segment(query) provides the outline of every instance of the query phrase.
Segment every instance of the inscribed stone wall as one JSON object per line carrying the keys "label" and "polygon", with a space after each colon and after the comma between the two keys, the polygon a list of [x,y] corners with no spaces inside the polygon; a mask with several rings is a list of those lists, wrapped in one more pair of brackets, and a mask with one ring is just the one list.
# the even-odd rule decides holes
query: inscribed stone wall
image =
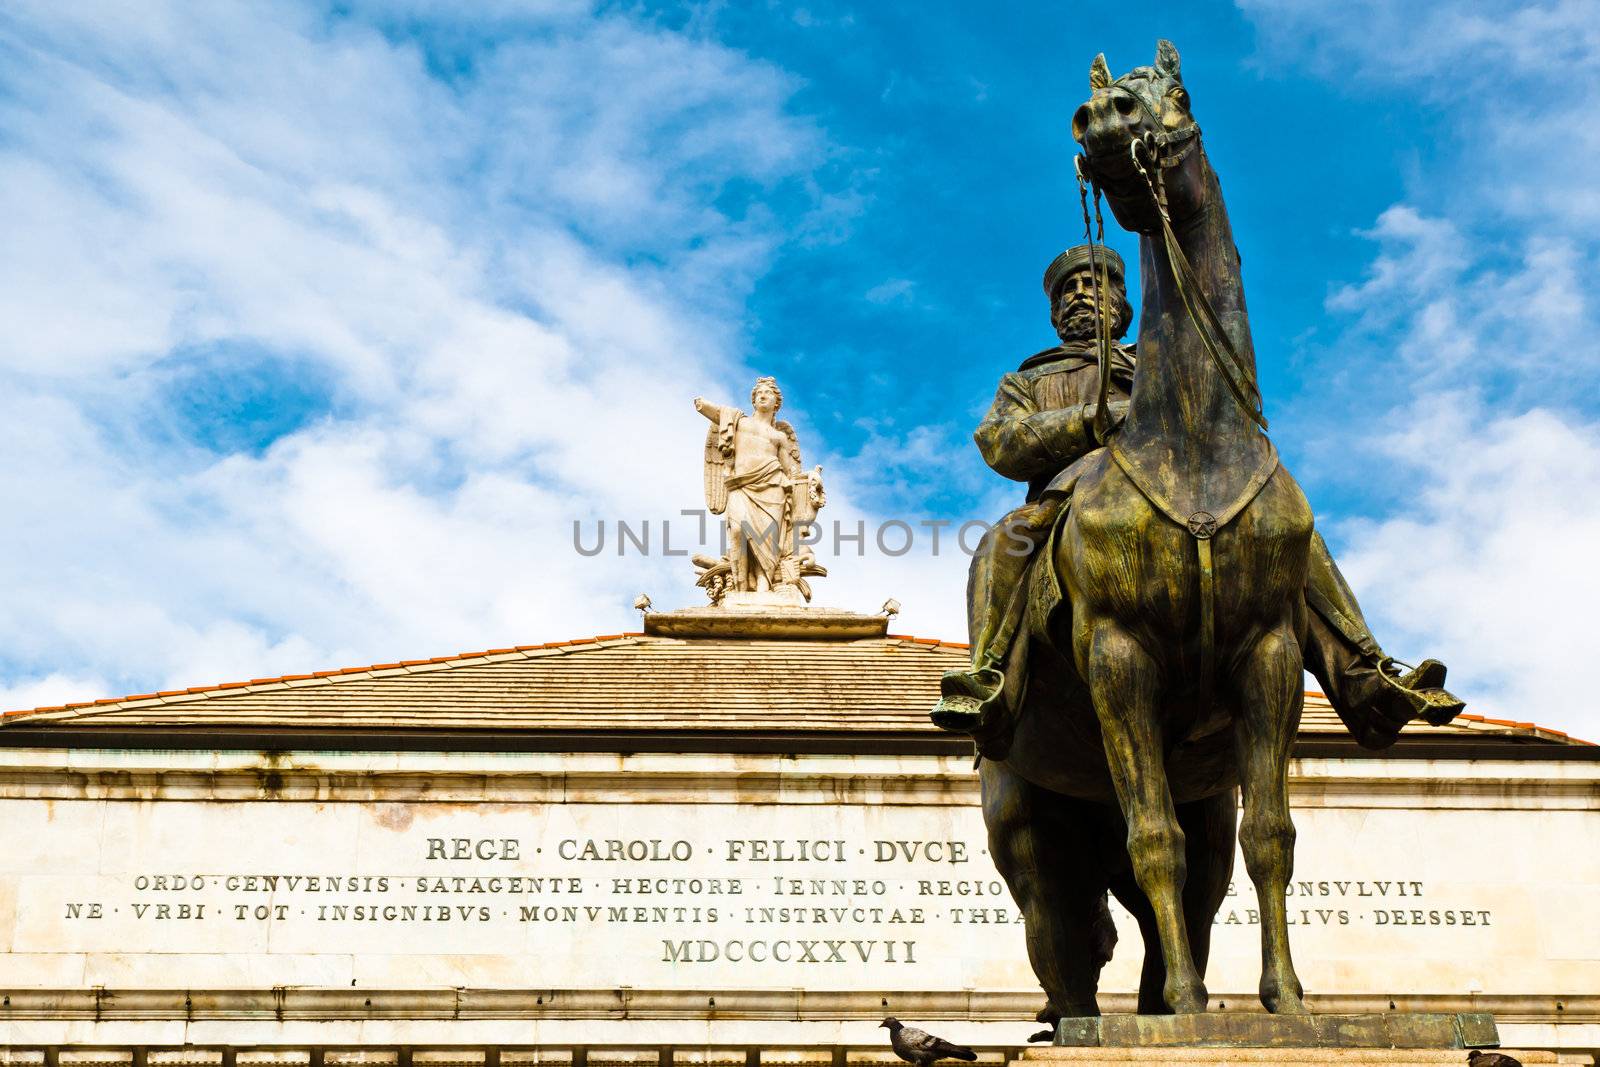
{"label": "inscribed stone wall", "polygon": [[[742,990],[1034,991],[1019,917],[989,859],[972,775],[964,760],[857,757],[299,755],[265,769],[252,754],[173,767],[174,754],[74,754],[100,770],[5,768],[0,812],[12,843],[0,858],[0,988],[212,989],[289,987]],[[1600,818],[1595,764],[1301,762],[1294,784],[1300,850],[1289,902],[1297,965],[1312,995],[1556,997],[1600,990],[1600,924],[1574,918],[1600,915]],[[1209,981],[1214,999],[1250,1001],[1260,958],[1254,894],[1241,865],[1216,925]],[[1102,984],[1113,992],[1134,988],[1140,953],[1138,932],[1119,910],[1121,944]]]}

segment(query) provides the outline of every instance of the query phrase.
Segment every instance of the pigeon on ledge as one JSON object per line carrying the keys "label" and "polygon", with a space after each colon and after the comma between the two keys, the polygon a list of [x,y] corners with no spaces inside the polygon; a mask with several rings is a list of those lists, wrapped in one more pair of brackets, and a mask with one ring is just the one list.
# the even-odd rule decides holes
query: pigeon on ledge
{"label": "pigeon on ledge", "polygon": [[1468,1064],[1472,1067],[1523,1067],[1523,1063],[1515,1058],[1504,1054],[1491,1052],[1487,1053],[1479,1050],[1472,1050],[1468,1056]]}
{"label": "pigeon on ledge", "polygon": [[891,1047],[900,1059],[921,1067],[926,1067],[942,1059],[957,1059],[971,1062],[977,1060],[977,1054],[970,1049],[956,1045],[918,1029],[906,1026],[894,1017],[888,1017],[883,1020],[879,1028],[889,1028]]}

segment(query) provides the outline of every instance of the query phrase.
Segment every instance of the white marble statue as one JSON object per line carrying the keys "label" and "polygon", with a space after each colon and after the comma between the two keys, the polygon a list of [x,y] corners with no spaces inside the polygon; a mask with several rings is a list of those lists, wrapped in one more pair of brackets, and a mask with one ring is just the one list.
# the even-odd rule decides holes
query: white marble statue
{"label": "white marble statue", "polygon": [[782,393],[773,377],[759,377],[751,392],[752,413],[694,398],[695,409],[712,423],[705,446],[705,496],[710,512],[724,516],[727,552],[720,560],[696,555],[695,562],[701,570],[699,581],[714,604],[749,602],[803,602],[811,599],[807,577],[825,574],[808,545],[800,544],[801,536],[825,502],[820,466],[806,472],[792,425],[775,417],[782,403]]}

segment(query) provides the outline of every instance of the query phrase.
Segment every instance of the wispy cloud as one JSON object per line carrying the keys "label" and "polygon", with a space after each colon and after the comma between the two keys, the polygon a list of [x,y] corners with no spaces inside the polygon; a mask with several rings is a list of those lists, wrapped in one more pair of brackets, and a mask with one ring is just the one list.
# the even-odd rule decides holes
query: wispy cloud
{"label": "wispy cloud", "polygon": [[[1600,313],[1585,281],[1600,267],[1600,215],[1590,176],[1600,161],[1600,6],[1590,0],[1480,6],[1469,12],[1445,3],[1398,6],[1369,1],[1335,8],[1292,0],[1240,0],[1261,31],[1265,63],[1298,63],[1353,91],[1411,108],[1449,133],[1418,166],[1413,195],[1382,212],[1366,235],[1377,247],[1367,275],[1335,287],[1327,306],[1343,323],[1325,366],[1330,378],[1383,384],[1321,405],[1331,433],[1366,443],[1381,461],[1380,487],[1399,503],[1385,513],[1334,522],[1335,539],[1380,636],[1397,654],[1445,656],[1475,707],[1600,736],[1600,717],[1589,698],[1583,614],[1600,596],[1600,571],[1592,554],[1600,529],[1600,358]],[[1354,399],[1372,414],[1352,419],[1345,405]]]}
{"label": "wispy cloud", "polygon": [[1600,598],[1600,567],[1592,562],[1600,537],[1600,510],[1593,493],[1600,480],[1600,424],[1575,422],[1542,408],[1505,416],[1467,396],[1448,393],[1412,409],[1384,442],[1384,450],[1416,483],[1405,512],[1377,520],[1351,520],[1341,526],[1346,574],[1362,589],[1377,591],[1389,645],[1422,648],[1447,658],[1461,693],[1488,695],[1496,711],[1567,728],[1593,741],[1600,736],[1585,684],[1592,641],[1590,617]]}
{"label": "wispy cloud", "polygon": [[[778,70],[710,42],[565,4],[500,4],[486,11],[417,3],[373,21],[289,5],[142,5],[136,17],[117,6],[13,5],[0,26],[0,188],[5,188],[0,269],[0,494],[8,517],[0,534],[0,681],[7,703],[219,680],[620,628],[638,587],[691,590],[682,560],[581,561],[570,545],[573,518],[674,513],[698,500],[700,433],[687,397],[743,377],[737,355],[742,299],[784,235],[770,217],[712,207],[725,184],[804,185],[823,135],[788,109],[793,83]],[[495,40],[473,38],[475,23],[493,17]]]}
{"label": "wispy cloud", "polygon": [[884,281],[867,290],[863,297],[871,303],[881,304],[909,303],[912,299],[916,287],[914,280],[903,278],[892,278]]}

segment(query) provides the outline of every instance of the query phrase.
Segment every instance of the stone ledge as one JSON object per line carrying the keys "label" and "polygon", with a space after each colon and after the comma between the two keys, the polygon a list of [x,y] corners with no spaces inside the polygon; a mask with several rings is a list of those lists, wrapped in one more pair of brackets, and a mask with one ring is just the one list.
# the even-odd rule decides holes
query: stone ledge
{"label": "stone ledge", "polygon": [[[0,798],[90,800],[341,801],[542,803],[626,801],[632,803],[891,803],[978,804],[980,783],[971,770],[970,748],[960,754],[784,753],[635,752],[620,759],[612,753],[415,751],[400,754],[303,748],[269,752],[246,750],[0,748]],[[1600,810],[1600,766],[1492,762],[1445,765],[1298,759],[1291,764],[1290,790],[1296,810],[1333,806],[1406,810],[1483,809]]]}
{"label": "stone ledge", "polygon": [[1399,1012],[1344,1014],[1275,1015],[1258,1012],[1210,1012],[1202,1014],[1158,1015],[1116,1014],[1061,1019],[1053,1045],[1062,1047],[1124,1048],[1189,1047],[1337,1049],[1459,1049],[1498,1047],[1499,1037],[1492,1014],[1482,1013]]}
{"label": "stone ledge", "polygon": [[881,638],[887,636],[888,616],[868,615],[837,609],[803,606],[762,606],[702,607],[650,613],[644,617],[644,633],[649,636],[685,638],[780,638],[830,640]]}
{"label": "stone ledge", "polygon": [[[1204,1065],[1227,1067],[1244,1064],[1367,1065],[1374,1067],[1462,1067],[1466,1060],[1460,1050],[1368,1049],[1342,1048],[1075,1048],[1055,1047],[1044,1049],[1028,1049],[1014,1067],[1031,1061],[1102,1067],[1135,1063],[1143,1067],[1197,1067]],[[1524,1064],[1591,1063],[1589,1057],[1564,1057],[1549,1051],[1505,1050]]]}
{"label": "stone ledge", "polygon": [[[54,1050],[59,1067],[135,1067],[141,1060],[150,1067],[223,1067],[231,1059],[239,1067],[357,1067],[400,1067],[408,1062],[413,1067],[525,1067],[661,1067],[747,1067],[751,1063],[775,1067],[897,1067],[901,1061],[885,1049],[843,1045],[800,1046],[775,1043],[712,1046],[612,1045],[535,1045],[479,1042],[460,1045],[433,1042],[250,1046],[207,1043],[180,1047],[116,1044],[94,1047],[15,1045],[0,1048],[0,1065],[46,1067],[46,1046]],[[1045,1058],[1027,1052],[1017,1061],[1015,1048],[978,1047],[978,1067],[1002,1067],[1039,1059],[1088,1065],[1137,1063],[1149,1067],[1250,1064],[1344,1064],[1383,1067],[1430,1067],[1461,1064],[1461,1053],[1393,1050],[1274,1050],[1174,1049],[1155,1052],[1121,1049],[1055,1049]],[[1591,1056],[1515,1050],[1512,1054],[1526,1064],[1566,1063],[1593,1064]]]}
{"label": "stone ledge", "polygon": [[[323,1021],[412,1020],[639,1020],[833,1022],[876,1022],[888,1013],[929,1022],[1011,1023],[1024,1033],[1037,1029],[1031,1020],[1042,995],[1033,991],[923,990],[879,990],[586,988],[520,989],[467,987],[399,989],[328,987],[269,987],[220,989],[38,988],[0,988],[0,1024],[34,1020]],[[1498,995],[1413,997],[1410,1004],[1448,1018],[1462,1011],[1491,1011],[1499,1023],[1600,1025],[1600,994],[1570,996]],[[1362,995],[1316,997],[1316,1006],[1343,1011],[1314,1015],[1313,1019],[1359,1014],[1373,1016],[1386,997]],[[1132,1009],[1136,997],[1112,992],[1100,998],[1108,1007]],[[1209,1013],[1271,1020],[1264,1012]]]}

